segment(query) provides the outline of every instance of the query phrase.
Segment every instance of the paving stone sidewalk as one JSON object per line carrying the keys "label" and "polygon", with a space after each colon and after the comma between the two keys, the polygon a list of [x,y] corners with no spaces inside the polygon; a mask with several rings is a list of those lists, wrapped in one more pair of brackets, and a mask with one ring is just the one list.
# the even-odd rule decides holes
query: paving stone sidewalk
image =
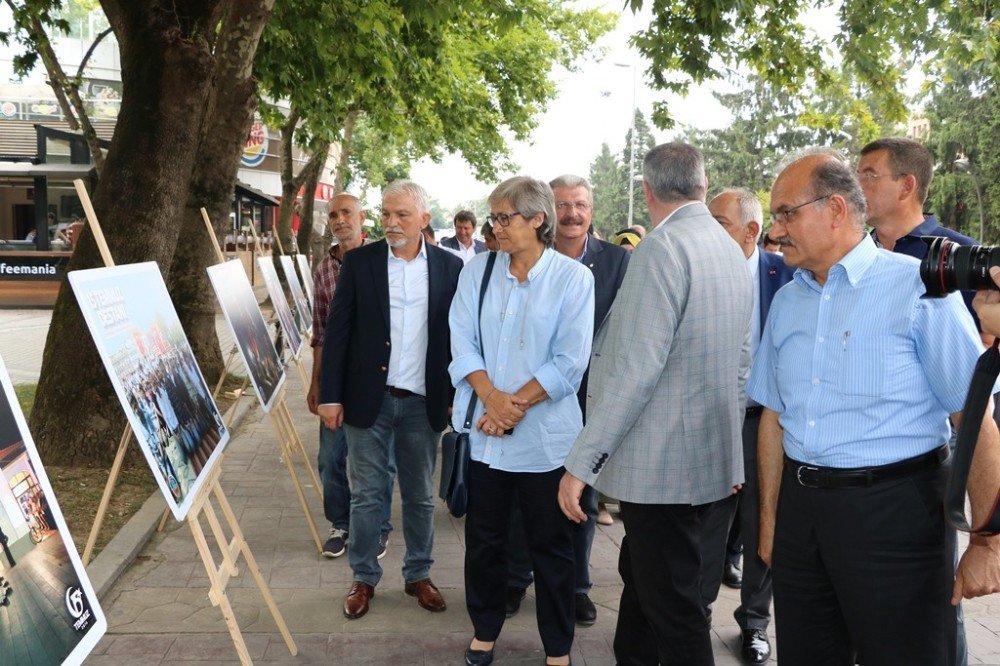
{"label": "paving stone sidewalk", "polygon": [[[448,601],[449,611],[435,615],[418,607],[414,599],[404,594],[401,572],[403,545],[398,492],[393,507],[394,532],[383,565],[385,572],[369,614],[360,620],[346,621],[341,612],[342,599],[352,579],[346,557],[326,561],[317,554],[266,417],[256,407],[228,446],[222,482],[261,569],[298,645],[299,657],[291,658],[245,566],[230,585],[229,595],[253,660],[262,664],[361,664],[395,662],[407,664],[460,664],[472,630],[465,608],[463,582],[464,537],[462,521],[451,518],[441,504],[435,514],[435,561],[431,575]],[[221,614],[207,599],[207,579],[188,527],[171,521],[163,534],[157,534],[103,600],[110,629],[87,663],[101,665],[178,663],[195,664],[239,663]],[[578,629],[572,655],[574,664],[613,664],[612,643],[621,587],[616,563],[623,531],[619,520],[613,526],[597,528],[592,557],[593,600],[598,606],[598,621],[593,627]],[[49,312],[0,311],[0,353],[19,374],[15,381],[36,381]],[[1000,664],[1000,595],[964,603],[971,664]],[[543,655],[535,624],[533,589],[518,616],[508,621],[497,644],[498,664],[540,664]],[[738,631],[731,614],[738,604],[738,592],[724,587],[715,606],[713,640],[718,665],[738,664]],[[302,385],[293,369],[288,377],[288,405],[311,458],[316,458],[318,420],[306,410]],[[315,520],[325,535],[322,506],[313,487],[305,488]],[[220,332],[230,333],[220,318]]]}

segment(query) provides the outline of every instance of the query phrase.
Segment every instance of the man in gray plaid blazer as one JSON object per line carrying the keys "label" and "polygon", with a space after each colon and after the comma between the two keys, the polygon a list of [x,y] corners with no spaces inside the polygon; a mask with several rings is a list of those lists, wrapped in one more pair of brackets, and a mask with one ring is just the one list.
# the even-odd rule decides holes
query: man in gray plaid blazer
{"label": "man in gray plaid blazer", "polygon": [[624,582],[614,648],[618,664],[714,664],[708,622],[700,597],[700,520],[711,504],[728,496],[743,482],[741,427],[744,413],[743,385],[749,373],[749,324],[752,307],[752,286],[742,253],[704,205],[707,186],[702,155],[694,148],[678,142],[657,146],[645,157],[643,189],[655,227],[632,254],[630,266],[608,320],[596,338],[591,363],[585,427],[565,462],[566,473],[560,487],[560,504],[571,521],[587,520],[578,503],[585,483],[620,501],[625,531],[618,567]]}

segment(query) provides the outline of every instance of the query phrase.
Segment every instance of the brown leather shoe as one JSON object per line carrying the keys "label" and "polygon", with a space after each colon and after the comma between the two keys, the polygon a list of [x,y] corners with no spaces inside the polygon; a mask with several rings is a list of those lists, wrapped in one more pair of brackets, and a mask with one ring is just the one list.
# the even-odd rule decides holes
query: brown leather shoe
{"label": "brown leather shoe", "polygon": [[429,578],[405,584],[404,590],[408,595],[417,597],[420,606],[432,612],[441,612],[446,610],[446,604],[440,592]]}
{"label": "brown leather shoe", "polygon": [[354,581],[344,601],[343,613],[349,619],[357,619],[365,615],[369,609],[369,601],[374,595],[374,587],[365,583],[358,581]]}

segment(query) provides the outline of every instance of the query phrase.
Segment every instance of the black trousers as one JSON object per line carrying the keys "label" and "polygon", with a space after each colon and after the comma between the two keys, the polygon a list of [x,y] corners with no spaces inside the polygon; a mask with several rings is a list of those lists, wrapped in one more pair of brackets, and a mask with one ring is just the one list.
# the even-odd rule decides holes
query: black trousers
{"label": "black trousers", "polygon": [[[589,594],[592,587],[589,568],[590,556],[596,529],[596,521],[598,513],[598,493],[590,486],[585,486],[580,501],[581,508],[589,518],[582,523],[571,523],[572,527],[575,564],[575,593]],[[508,587],[523,590],[530,586],[533,581],[530,561],[519,508],[515,499],[512,508],[508,553]]]}
{"label": "black trousers", "polygon": [[714,664],[709,625],[701,599],[701,564],[700,543],[701,520],[711,505],[648,505],[620,502],[621,514],[626,533],[620,554],[619,569],[624,585],[620,605],[614,645],[616,661],[623,666],[701,666]]}
{"label": "black trousers", "polygon": [[778,652],[784,666],[851,666],[856,652],[860,663],[873,666],[952,666],[956,656],[956,617],[950,601],[953,578],[954,533],[945,523],[942,500],[947,466],[898,479],[887,480],[868,487],[840,489],[818,489],[801,486],[787,468],[783,475],[778,503],[772,567]]}
{"label": "black trousers", "polygon": [[710,626],[712,615],[712,604],[716,601],[721,585],[725,565],[728,559],[727,538],[736,515],[739,498],[738,493],[709,504],[702,518],[701,525],[700,549],[702,561],[700,595]]}
{"label": "black trousers", "polygon": [[470,494],[465,526],[466,542],[465,577],[467,608],[478,640],[496,641],[504,623],[508,571],[507,548],[512,501],[518,502],[535,580],[538,629],[547,656],[569,655],[574,637],[574,560],[571,522],[562,513],[557,503],[558,487],[565,470],[561,467],[546,473],[517,473],[494,470],[473,460],[470,464]]}

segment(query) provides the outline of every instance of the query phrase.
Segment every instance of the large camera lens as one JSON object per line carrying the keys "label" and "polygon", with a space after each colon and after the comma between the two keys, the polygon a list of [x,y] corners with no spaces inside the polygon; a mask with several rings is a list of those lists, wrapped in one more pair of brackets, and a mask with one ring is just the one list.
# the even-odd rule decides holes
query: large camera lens
{"label": "large camera lens", "polygon": [[990,266],[1000,266],[1000,247],[992,246],[962,246],[944,237],[921,237],[930,247],[921,264],[920,274],[926,289],[926,296],[941,297],[958,290],[999,290],[989,274]]}

